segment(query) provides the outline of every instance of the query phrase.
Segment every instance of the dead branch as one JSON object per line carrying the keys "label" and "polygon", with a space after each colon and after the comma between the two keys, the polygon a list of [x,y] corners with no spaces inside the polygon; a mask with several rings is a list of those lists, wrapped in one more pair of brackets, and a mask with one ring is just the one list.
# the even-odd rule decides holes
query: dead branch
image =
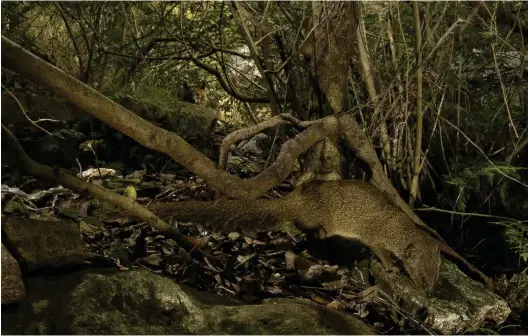
{"label": "dead branch", "polygon": [[[366,32],[362,12],[361,14],[362,5],[358,3],[358,28],[356,32],[360,62],[363,72],[363,80],[367,89],[372,106],[374,110],[374,115],[380,114],[380,101],[374,80],[374,75],[372,70],[371,63],[366,46]],[[387,124],[384,119],[380,124],[380,135],[381,145],[387,166],[392,170],[391,149],[391,143]]]}
{"label": "dead branch", "polygon": [[[525,128],[526,135],[525,133],[524,138],[520,138],[514,145],[515,145],[513,149],[507,158],[507,162],[511,162],[516,156],[517,154],[521,152],[522,149],[528,145],[528,132]],[[522,132],[521,135],[522,137]]]}
{"label": "dead branch", "polygon": [[[412,180],[410,190],[410,196],[409,203],[412,208],[418,196],[420,169],[421,171],[423,121],[423,111],[422,107],[423,103],[423,76],[422,53],[422,48],[421,21],[418,2],[413,3],[413,7],[415,22],[416,46],[416,63],[418,64],[418,68],[416,74],[417,91],[416,98],[416,134],[414,159]],[[441,38],[437,45],[441,44]]]}
{"label": "dead branch", "polygon": [[269,103],[269,97],[254,97],[246,96],[239,92],[229,85],[228,81],[226,81],[218,70],[211,66],[199,61],[198,59],[191,54],[190,58],[193,63],[198,67],[208,72],[213,75],[217,78],[218,82],[221,86],[228,94],[237,99],[244,102],[253,103]]}
{"label": "dead branch", "polygon": [[432,50],[430,52],[425,59],[425,62],[432,58],[432,57],[443,43],[449,38],[447,37],[453,36],[454,34],[455,29],[462,26],[466,23],[464,19],[459,19],[453,23],[449,28],[442,36],[434,46]]}
{"label": "dead branch", "polygon": [[493,14],[486,6],[485,2],[481,1],[476,1],[471,5],[479,9],[478,12],[479,15],[484,18],[494,19],[497,23],[503,26],[508,27],[517,31],[517,29],[522,36],[525,46],[528,42],[528,26],[523,23],[516,15],[509,12],[500,4],[498,4],[496,12]]}
{"label": "dead branch", "polygon": [[257,117],[255,115],[249,103],[245,102],[243,104],[250,117],[251,120],[255,125],[259,123],[259,121]]}
{"label": "dead branch", "polygon": [[75,50],[79,65],[79,78],[81,78],[82,74],[84,71],[84,63],[82,55],[78,44],[75,35],[74,35],[70,24],[66,16],[64,8],[62,4],[58,2],[54,2],[54,4],[57,8],[60,16],[62,19],[69,37]]}
{"label": "dead branch", "polygon": [[57,167],[53,168],[34,161],[29,157],[13,134],[2,124],[1,138],[2,140],[2,151],[9,154],[2,157],[7,160],[9,164],[32,176],[55,182],[77,192],[90,195],[107,202],[148,223],[155,229],[159,231],[167,237],[174,240],[194,257],[202,261],[205,256],[201,251],[195,249],[194,245],[174,227],[166,223],[149,210],[129,199],[98,186],[87,182],[70,174],[66,171]]}

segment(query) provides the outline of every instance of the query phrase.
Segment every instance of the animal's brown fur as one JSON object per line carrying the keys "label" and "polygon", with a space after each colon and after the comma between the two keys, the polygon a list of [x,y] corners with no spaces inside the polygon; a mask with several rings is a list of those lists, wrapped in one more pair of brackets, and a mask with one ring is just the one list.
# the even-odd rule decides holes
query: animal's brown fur
{"label": "animal's brown fur", "polygon": [[185,102],[187,102],[210,108],[216,110],[217,114],[217,119],[225,121],[225,109],[220,107],[217,101],[209,98],[206,89],[206,85],[204,81],[198,85],[194,86],[184,83],[183,86],[183,91],[182,95],[180,99]]}
{"label": "animal's brown fur", "polygon": [[475,272],[486,282],[487,278],[447,245],[435,239],[409,219],[405,213],[395,206],[374,186],[366,182],[349,180],[343,181],[310,182],[297,188],[290,194],[280,199],[248,201],[228,200],[220,200],[208,202],[189,201],[166,204],[157,204],[149,207],[153,212],[163,218],[174,217],[180,220],[203,222],[209,229],[229,232],[237,230],[249,233],[261,230],[275,229],[279,220],[293,221],[298,228],[306,230],[319,230],[330,236],[336,235],[341,237],[358,239],[371,248],[388,267],[387,250],[403,261],[404,267],[414,282],[422,289],[431,290],[439,278],[439,269],[441,260],[440,251],[448,254]]}
{"label": "animal's brown fur", "polygon": [[183,94],[181,99],[183,101],[199,105],[207,106],[209,104],[209,100],[208,96],[206,92],[206,86],[205,81],[196,86],[192,86],[187,83],[183,83]]}

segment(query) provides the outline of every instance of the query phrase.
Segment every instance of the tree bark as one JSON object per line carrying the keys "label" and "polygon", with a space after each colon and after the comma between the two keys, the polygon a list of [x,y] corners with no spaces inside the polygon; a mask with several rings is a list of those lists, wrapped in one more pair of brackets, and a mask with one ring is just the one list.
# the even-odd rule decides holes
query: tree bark
{"label": "tree bark", "polygon": [[314,64],[315,72],[319,86],[324,93],[330,105],[335,113],[340,113],[344,108],[346,103],[349,61],[352,55],[353,46],[355,41],[355,37],[354,33],[357,27],[356,12],[357,3],[353,2],[320,2],[318,1],[313,3],[313,18],[315,42]]}

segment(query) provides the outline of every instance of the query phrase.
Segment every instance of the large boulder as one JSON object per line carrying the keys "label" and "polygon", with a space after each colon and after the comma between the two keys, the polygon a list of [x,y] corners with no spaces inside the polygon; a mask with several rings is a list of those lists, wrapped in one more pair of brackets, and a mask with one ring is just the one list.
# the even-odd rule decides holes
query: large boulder
{"label": "large boulder", "polygon": [[[19,93],[15,93],[16,100],[8,93],[2,93],[2,124],[9,128],[20,141],[27,154],[38,162],[49,165],[56,165],[69,169],[73,167],[92,165],[98,160],[100,164],[117,161],[132,169],[155,169],[159,167],[151,167],[152,162],[156,162],[162,167],[167,165],[159,158],[167,158],[164,154],[142,147],[133,140],[109,127],[72,104],[55,97]],[[117,96],[111,98],[130,111],[162,128],[174,132],[186,140],[197,149],[205,149],[216,118],[216,111],[206,107],[184,102],[175,101],[158,103],[144,102],[129,96]],[[45,133],[37,130],[28,119],[39,121],[38,125],[50,133]],[[88,139],[98,156],[82,146]],[[98,143],[91,140],[103,140]],[[24,111],[22,113],[19,102]]]}
{"label": "large boulder", "polygon": [[35,121],[39,119],[50,119],[70,122],[82,119],[87,119],[89,115],[76,107],[60,99],[49,96],[39,96],[31,94],[15,93],[16,100],[9,92],[4,92],[1,97],[2,123],[7,126],[14,123],[23,122],[28,122],[26,117],[20,109],[19,102],[24,109],[24,111],[28,117]]}
{"label": "large boulder", "polygon": [[317,305],[308,301],[288,299],[267,299],[262,304],[250,305],[240,304],[212,293],[194,290],[162,276],[143,270],[121,272],[100,270],[96,272],[84,271],[57,276],[39,276],[26,279],[27,299],[20,305],[2,306],[2,334],[9,334],[373,334],[372,330],[357,318],[341,313],[334,309]]}
{"label": "large boulder", "polygon": [[[121,96],[113,98],[117,103],[144,119],[157,124],[161,127],[176,133],[186,139],[206,137],[210,132],[217,115],[216,111],[207,107],[190,103],[175,101],[165,106],[160,106],[147,102],[143,102],[130,96]],[[73,124],[86,123],[92,116],[71,104],[55,97],[19,93],[15,94],[16,100],[7,92],[2,94],[2,123],[7,126],[16,123],[29,123],[25,115],[20,109],[19,103],[21,104],[26,115],[33,120],[44,119],[49,119],[67,122]],[[86,127],[75,127],[82,130]]]}

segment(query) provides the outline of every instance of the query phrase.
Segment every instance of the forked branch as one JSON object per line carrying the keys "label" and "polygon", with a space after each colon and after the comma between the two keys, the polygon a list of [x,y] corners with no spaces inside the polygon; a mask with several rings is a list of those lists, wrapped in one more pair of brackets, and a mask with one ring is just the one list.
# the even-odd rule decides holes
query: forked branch
{"label": "forked branch", "polygon": [[282,114],[266,120],[256,125],[234,131],[224,138],[220,149],[219,162],[219,169],[225,170],[227,166],[228,156],[229,150],[232,145],[249,138],[267,129],[285,124],[293,124],[299,128],[304,129],[323,120],[309,121],[301,121],[289,114]]}

